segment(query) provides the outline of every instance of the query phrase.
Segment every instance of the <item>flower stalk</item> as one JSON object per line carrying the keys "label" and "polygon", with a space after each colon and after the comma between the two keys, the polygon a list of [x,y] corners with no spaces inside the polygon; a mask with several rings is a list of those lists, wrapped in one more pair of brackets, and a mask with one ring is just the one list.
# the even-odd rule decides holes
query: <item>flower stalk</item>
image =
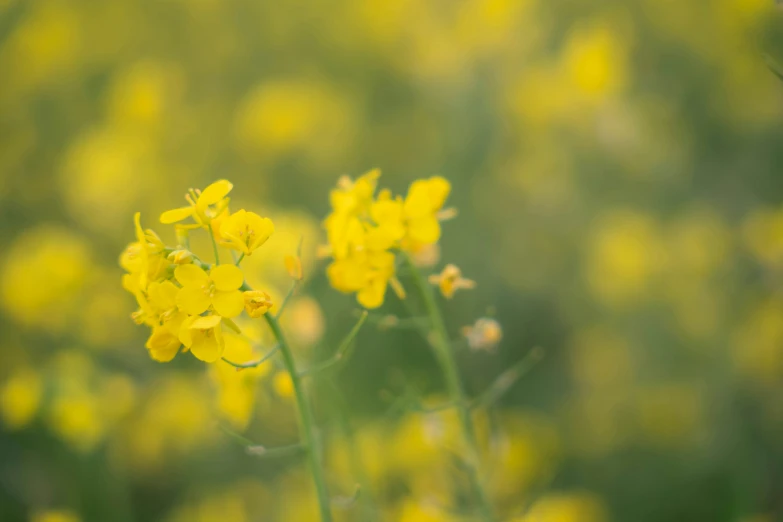
{"label": "flower stalk", "polygon": [[315,486],[319,509],[321,522],[329,522],[333,520],[331,510],[331,502],[323,466],[323,458],[321,444],[316,433],[315,420],[311,402],[305,391],[293,354],[289,346],[277,320],[271,313],[266,313],[264,317],[277,341],[286,371],[290,374],[297,408],[300,431],[303,446],[307,455],[308,462]]}
{"label": "flower stalk", "polygon": [[468,474],[474,500],[482,522],[496,522],[488,495],[485,490],[480,468],[478,440],[469,402],[466,397],[459,370],[452,346],[450,342],[443,318],[431,288],[407,252],[402,252],[403,258],[422,301],[432,329],[431,342],[439,365],[444,375],[450,402],[456,408],[466,452],[465,464]]}

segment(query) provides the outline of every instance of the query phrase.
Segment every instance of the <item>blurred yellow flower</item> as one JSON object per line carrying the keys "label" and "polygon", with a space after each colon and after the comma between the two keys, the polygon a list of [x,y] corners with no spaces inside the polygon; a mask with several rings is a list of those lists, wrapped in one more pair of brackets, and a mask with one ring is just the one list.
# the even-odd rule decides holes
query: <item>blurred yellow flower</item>
{"label": "blurred yellow flower", "polygon": [[0,386],[0,416],[5,427],[10,430],[20,429],[29,424],[38,412],[43,395],[43,381],[39,373],[31,369],[18,369]]}
{"label": "blurred yellow flower", "polygon": [[287,372],[282,371],[275,373],[273,380],[273,387],[278,396],[285,398],[291,398],[294,394],[293,383],[290,375]]}
{"label": "blurred yellow flower", "polygon": [[463,327],[461,331],[463,335],[466,339],[469,347],[473,350],[486,350],[490,351],[495,348],[502,338],[502,327],[495,319],[483,317],[477,320],[473,325]]}
{"label": "blurred yellow flower", "polygon": [[606,508],[600,498],[590,493],[582,492],[571,492],[567,493],[550,493],[535,502],[526,515],[514,520],[514,522],[607,522],[609,518]]}
{"label": "blurred yellow flower", "polygon": [[249,212],[242,209],[227,217],[222,223],[220,227],[220,235],[222,239],[221,243],[225,246],[238,251],[246,255],[250,255],[267,241],[274,231],[274,226],[272,222],[269,218],[263,218],[253,212]]}
{"label": "blurred yellow flower", "polygon": [[666,252],[655,223],[649,216],[633,211],[620,210],[607,213],[598,223],[590,239],[588,258],[586,265],[588,283],[595,296],[609,304],[618,304],[641,298],[649,286],[654,275],[662,269],[666,262]]}
{"label": "blurred yellow flower", "polygon": [[475,282],[471,280],[463,278],[461,270],[455,265],[451,264],[446,264],[441,273],[430,275],[428,281],[432,284],[438,286],[442,295],[448,299],[451,299],[457,290],[466,289],[471,289],[475,288]]}
{"label": "blurred yellow flower", "polygon": [[30,522],[79,522],[82,520],[75,512],[67,510],[48,510],[44,511],[38,511],[33,514]]}
{"label": "blurred yellow flower", "polygon": [[0,268],[0,302],[7,315],[22,325],[41,327],[48,330],[62,331],[70,324],[69,320],[82,296],[82,291],[94,268],[89,247],[83,238],[67,230],[48,226],[41,226],[26,230],[7,247],[5,259]]}

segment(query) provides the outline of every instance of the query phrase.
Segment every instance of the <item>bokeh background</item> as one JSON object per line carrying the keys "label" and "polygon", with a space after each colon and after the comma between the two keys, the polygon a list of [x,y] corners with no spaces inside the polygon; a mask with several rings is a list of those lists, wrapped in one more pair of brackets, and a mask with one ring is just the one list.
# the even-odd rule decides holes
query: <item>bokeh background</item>
{"label": "bokeh background", "polygon": [[[383,168],[382,184],[402,193],[414,178],[440,174],[450,178],[459,217],[445,226],[440,263],[454,262],[479,285],[443,305],[452,334],[482,316],[495,316],[505,333],[495,351],[459,350],[467,388],[475,395],[537,345],[547,357],[481,418],[491,496],[504,520],[531,522],[773,521],[783,519],[783,145],[783,84],[770,69],[783,62],[783,15],[771,0],[668,1],[664,0],[294,0],[287,2],[240,0],[136,1],[2,0],[0,13],[0,520],[46,522],[315,521],[310,481],[299,457],[261,459],[246,455],[233,433],[264,445],[291,444],[297,433],[290,392],[273,363],[240,374],[187,356],[163,365],[150,360],[143,345],[147,331],[128,319],[136,304],[121,288],[118,255],[133,238],[132,213],[173,241],[173,233],[156,224],[159,212],[182,204],[184,191],[224,177],[234,181],[233,202],[274,219],[278,233],[247,267],[279,299],[289,285],[282,261],[303,235],[307,283],[286,314],[286,324],[302,362],[326,358],[355,320],[355,300],[330,290],[314,254],[337,176]],[[460,472],[449,450],[455,427],[449,412],[426,415],[402,409],[394,398],[415,392],[436,403],[442,384],[427,345],[410,331],[369,327],[359,334],[356,353],[340,374],[337,390],[323,385],[316,405],[328,451],[331,486],[336,496],[350,497],[357,482],[365,487],[352,507],[337,510],[339,520],[470,521],[451,483]],[[382,313],[402,314],[405,308],[391,295]]]}

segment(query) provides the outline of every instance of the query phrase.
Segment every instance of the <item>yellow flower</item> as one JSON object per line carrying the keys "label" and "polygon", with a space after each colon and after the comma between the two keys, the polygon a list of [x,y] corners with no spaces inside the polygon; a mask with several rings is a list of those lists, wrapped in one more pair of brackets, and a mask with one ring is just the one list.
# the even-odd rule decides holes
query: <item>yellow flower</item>
{"label": "yellow flower", "polygon": [[179,333],[179,340],[192,352],[195,357],[205,362],[214,362],[220,359],[224,350],[225,344],[222,333],[221,326],[222,317],[218,315],[209,315],[205,316],[190,317],[183,323]]}
{"label": "yellow flower", "polygon": [[174,272],[174,276],[182,286],[176,296],[176,302],[180,310],[195,316],[202,314],[212,307],[218,315],[229,318],[239,315],[244,308],[244,302],[242,294],[239,290],[244,280],[241,270],[232,264],[224,264],[212,268],[208,274],[196,265],[179,265]]}
{"label": "yellow flower", "polygon": [[230,248],[237,250],[246,255],[250,255],[267,241],[274,231],[274,226],[272,222],[269,218],[263,218],[253,212],[249,212],[242,209],[227,217],[220,226],[220,235],[222,240],[222,244]]}
{"label": "yellow flower", "polygon": [[134,223],[136,242],[129,245],[120,257],[120,264],[128,273],[123,278],[123,286],[129,291],[135,294],[139,291],[146,290],[148,284],[161,278],[168,264],[163,254],[165,246],[155,232],[149,229],[145,231],[141,225],[139,212],[134,214]]}
{"label": "yellow flower", "polygon": [[39,374],[33,370],[25,369],[16,372],[5,382],[0,390],[0,416],[6,428],[13,430],[23,428],[34,418],[39,408],[43,394],[44,384]]}
{"label": "yellow flower", "polygon": [[169,362],[176,356],[182,343],[179,338],[176,331],[167,325],[153,327],[151,334],[145,345],[149,352],[151,358],[159,362]]}
{"label": "yellow flower", "polygon": [[407,241],[406,248],[414,251],[424,245],[436,243],[440,239],[441,229],[439,222],[440,213],[451,190],[450,183],[443,177],[436,176],[425,180],[418,180],[412,183],[404,202],[404,211],[407,227]]}
{"label": "yellow flower", "polygon": [[193,253],[188,250],[182,249],[172,251],[167,257],[167,260],[174,264],[180,265],[185,264],[191,263],[193,259]]}
{"label": "yellow flower", "polygon": [[80,522],[80,517],[74,512],[63,510],[50,510],[36,513],[32,516],[31,522]]}
{"label": "yellow flower", "polygon": [[224,211],[228,204],[227,194],[233,189],[233,184],[226,180],[220,180],[211,184],[202,191],[198,189],[191,189],[185,198],[188,202],[189,206],[166,211],[160,217],[160,222],[164,224],[173,224],[192,217],[199,226],[208,226],[210,222]]}
{"label": "yellow flower", "polygon": [[245,291],[243,295],[244,299],[244,307],[250,317],[255,318],[259,318],[268,312],[272,305],[271,297],[265,292],[258,290],[252,290],[250,291]]}
{"label": "yellow flower", "polygon": [[455,265],[448,263],[440,274],[434,274],[429,277],[430,284],[438,285],[443,296],[449,299],[453,296],[456,291],[460,289],[471,289],[475,287],[475,282],[471,280],[463,278],[460,269]]}
{"label": "yellow flower", "polygon": [[291,398],[294,394],[293,383],[290,375],[287,372],[281,371],[275,374],[273,378],[273,387],[278,396],[285,398]]}

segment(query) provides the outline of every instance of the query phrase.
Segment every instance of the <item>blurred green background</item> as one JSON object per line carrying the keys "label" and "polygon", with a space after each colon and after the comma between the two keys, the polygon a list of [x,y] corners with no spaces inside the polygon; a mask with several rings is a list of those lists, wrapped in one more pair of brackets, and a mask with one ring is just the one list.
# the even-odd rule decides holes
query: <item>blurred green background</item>
{"label": "blurred green background", "polygon": [[[288,286],[282,261],[304,234],[307,283],[285,320],[302,361],[327,358],[355,319],[356,301],[330,289],[315,256],[330,189],[340,175],[382,168],[381,184],[401,193],[414,178],[440,174],[451,180],[458,218],[444,225],[441,262],[455,262],[478,286],[443,304],[451,333],[489,314],[503,326],[504,338],[495,351],[459,351],[467,389],[475,395],[536,345],[547,357],[481,419],[492,498],[504,520],[530,522],[783,521],[783,182],[783,84],[768,68],[783,57],[783,15],[770,0],[673,1],[669,0],[293,0],[285,3],[242,0],[134,1],[0,0],[0,521],[171,522],[315,521],[312,492],[300,458],[260,459],[246,455],[221,426],[264,445],[288,444],[297,438],[293,405],[273,364],[240,375],[184,356],[165,366],[150,360],[143,345],[147,331],[128,319],[136,304],[121,288],[118,255],[133,238],[132,214],[173,242],[173,233],[156,224],[159,212],[180,205],[185,191],[224,177],[235,183],[232,202],[273,218],[278,232],[249,267],[278,299]],[[411,332],[366,327],[339,381],[340,392],[316,390],[334,495],[350,496],[357,481],[365,486],[355,506],[337,510],[339,520],[470,521],[449,482],[459,473],[448,450],[453,424],[450,414],[423,415],[394,408],[394,398],[413,390],[436,402],[442,383],[427,345]],[[382,313],[404,315],[404,307],[390,294]]]}

